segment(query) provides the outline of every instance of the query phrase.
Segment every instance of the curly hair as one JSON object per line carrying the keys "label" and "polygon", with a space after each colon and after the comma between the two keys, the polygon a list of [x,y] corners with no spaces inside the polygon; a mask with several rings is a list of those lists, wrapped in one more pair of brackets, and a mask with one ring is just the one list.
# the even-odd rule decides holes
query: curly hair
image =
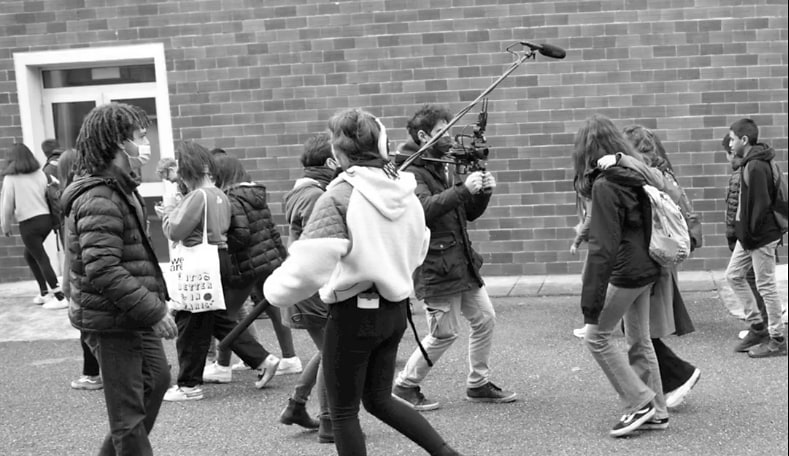
{"label": "curly hair", "polygon": [[435,128],[439,121],[443,120],[447,122],[451,121],[452,116],[449,110],[442,106],[429,104],[425,104],[414,114],[408,122],[406,128],[410,137],[414,140],[415,143],[420,144],[418,133],[420,130],[429,133]]}
{"label": "curly hair", "polygon": [[122,143],[133,138],[134,131],[142,129],[147,129],[150,123],[147,114],[139,107],[127,104],[114,102],[95,107],[88,113],[80,129],[76,142],[75,148],[77,152],[77,169],[79,173],[93,174],[100,173],[108,168],[114,159]]}

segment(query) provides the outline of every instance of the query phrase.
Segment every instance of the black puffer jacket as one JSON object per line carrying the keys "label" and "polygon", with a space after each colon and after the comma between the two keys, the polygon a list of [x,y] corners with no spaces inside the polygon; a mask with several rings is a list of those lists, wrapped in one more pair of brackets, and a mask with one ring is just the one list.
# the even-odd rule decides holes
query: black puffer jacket
{"label": "black puffer jacket", "polygon": [[231,220],[228,232],[228,251],[231,255],[232,271],[229,281],[231,286],[241,288],[266,278],[275,268],[279,267],[288,254],[281,240],[281,236],[272,220],[271,213],[267,203],[266,189],[263,185],[251,183],[242,183],[231,188],[226,192],[231,204]]}
{"label": "black puffer jacket", "polygon": [[648,248],[651,235],[651,208],[648,197],[642,188],[645,182],[643,177],[634,171],[622,168],[612,167],[592,177],[594,181],[592,189],[592,210],[587,261],[584,269],[581,302],[582,310],[586,324],[597,324],[600,313],[605,303],[608,283],[621,288],[637,288],[655,282],[660,272],[659,266],[649,256]]}
{"label": "black puffer jacket", "polygon": [[163,276],[145,228],[144,204],[136,189],[137,185],[128,174],[116,167],[112,167],[101,175],[82,178],[75,181],[64,191],[62,202],[66,217],[69,264],[70,295],[69,316],[72,325],[81,330],[102,332],[149,329],[167,314],[167,292]]}
{"label": "black puffer jacket", "polygon": [[[419,158],[405,170],[414,174],[417,182],[416,194],[423,206],[426,224],[431,231],[431,236],[429,250],[423,263],[414,273],[415,295],[420,299],[452,294],[480,287],[484,284],[480,271],[483,261],[481,257],[472,247],[467,231],[467,222],[476,220],[484,213],[491,198],[491,192],[485,192],[473,195],[469,192],[460,176],[453,169],[449,174],[449,183],[445,177],[443,164],[423,161]],[[410,142],[400,146],[400,153],[396,161],[402,162],[409,155],[418,149],[415,143]]]}
{"label": "black puffer jacket", "polygon": [[729,179],[728,187],[725,201],[726,205],[725,221],[726,227],[725,236],[732,251],[737,240],[735,226],[735,220],[739,198],[741,173],[740,169],[742,162],[742,157],[735,157],[731,163],[732,173]]}

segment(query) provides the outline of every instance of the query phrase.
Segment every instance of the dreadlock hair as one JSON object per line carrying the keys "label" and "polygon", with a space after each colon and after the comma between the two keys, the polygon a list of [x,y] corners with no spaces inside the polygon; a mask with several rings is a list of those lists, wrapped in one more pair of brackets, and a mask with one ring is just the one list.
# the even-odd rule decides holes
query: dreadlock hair
{"label": "dreadlock hair", "polygon": [[80,129],[75,146],[77,153],[77,169],[79,173],[96,174],[108,169],[111,163],[124,142],[133,138],[134,131],[148,128],[150,122],[145,111],[138,107],[127,104],[114,102],[95,107],[87,115]]}
{"label": "dreadlock hair", "polygon": [[406,127],[409,135],[417,145],[421,143],[418,137],[419,130],[424,131],[429,134],[441,120],[448,122],[452,120],[452,116],[448,109],[439,105],[425,104],[416,112],[408,122]]}
{"label": "dreadlock hair", "polygon": [[239,159],[233,156],[227,154],[225,155],[216,155],[213,157],[216,165],[215,185],[222,190],[225,191],[237,184],[250,181],[250,178]]}
{"label": "dreadlock hair", "polygon": [[6,166],[1,175],[8,175],[29,174],[41,168],[40,164],[28,147],[22,143],[14,143],[11,148],[7,156],[7,161]]}
{"label": "dreadlock hair", "polygon": [[584,198],[590,198],[592,185],[596,176],[592,171],[597,168],[597,161],[603,156],[620,152],[643,161],[640,155],[633,148],[623,134],[608,117],[596,114],[586,120],[584,124],[578,131],[576,135],[574,149],[572,155],[575,167],[574,185],[577,192]]}
{"label": "dreadlock hair", "polygon": [[641,125],[631,125],[623,129],[624,135],[630,142],[635,150],[643,155],[644,160],[649,166],[661,168],[667,167],[673,173],[673,168],[662,144],[658,136],[651,130]]}
{"label": "dreadlock hair", "polygon": [[192,189],[207,175],[213,178],[216,176],[216,166],[214,156],[204,147],[192,141],[184,141],[177,146],[176,151],[176,158],[178,165],[178,175],[181,181],[186,184],[187,188]]}

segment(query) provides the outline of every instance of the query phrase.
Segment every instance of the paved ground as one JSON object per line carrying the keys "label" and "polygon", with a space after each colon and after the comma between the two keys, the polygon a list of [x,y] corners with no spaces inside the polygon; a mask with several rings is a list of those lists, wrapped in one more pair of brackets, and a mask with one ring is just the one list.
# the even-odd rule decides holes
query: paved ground
{"label": "paved ground", "polygon": [[[721,300],[730,298],[718,272],[682,272],[682,289],[698,331],[682,338],[668,337],[667,344],[702,370],[701,380],[686,402],[672,414],[668,431],[652,431],[617,441],[606,436],[620,412],[615,394],[581,342],[570,334],[581,322],[577,291],[580,285],[579,276],[488,278],[499,318],[493,359],[495,383],[519,393],[519,400],[512,404],[492,405],[473,404],[463,400],[465,368],[465,334],[441,361],[425,382],[424,392],[442,404],[442,409],[424,414],[446,439],[467,455],[517,456],[534,454],[583,455],[635,454],[640,455],[704,455],[787,454],[789,429],[786,358],[755,360],[730,351],[744,323],[727,315]],[[68,326],[64,311],[46,311],[28,303],[36,287],[30,282],[0,285],[0,362],[5,368],[0,371],[0,455],[93,455],[107,427],[102,392],[71,391],[67,383],[79,374],[82,359],[75,331]],[[267,389],[255,390],[252,372],[240,372],[229,385],[206,385],[206,400],[190,403],[165,404],[151,438],[158,455],[299,455],[318,456],[335,454],[332,446],[317,444],[315,433],[280,425],[275,421],[296,380],[295,376],[276,377]],[[424,452],[362,411],[361,415],[370,455],[418,455]],[[313,352],[305,332],[297,330],[294,334],[298,354],[305,362]],[[256,325],[267,347],[277,347],[268,321],[259,320]],[[398,358],[401,365],[416,345],[407,331]],[[781,297],[787,298],[785,264],[781,271]],[[175,364],[174,342],[167,341],[168,358]]]}

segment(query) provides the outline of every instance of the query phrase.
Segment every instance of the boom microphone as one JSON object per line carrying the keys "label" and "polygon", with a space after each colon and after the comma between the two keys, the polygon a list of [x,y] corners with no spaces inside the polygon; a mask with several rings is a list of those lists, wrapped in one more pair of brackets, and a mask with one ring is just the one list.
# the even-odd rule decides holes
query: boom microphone
{"label": "boom microphone", "polygon": [[566,54],[565,50],[556,46],[548,44],[535,44],[528,42],[522,42],[519,44],[529,47],[532,51],[536,50],[541,54],[548,57],[559,59],[565,58]]}

